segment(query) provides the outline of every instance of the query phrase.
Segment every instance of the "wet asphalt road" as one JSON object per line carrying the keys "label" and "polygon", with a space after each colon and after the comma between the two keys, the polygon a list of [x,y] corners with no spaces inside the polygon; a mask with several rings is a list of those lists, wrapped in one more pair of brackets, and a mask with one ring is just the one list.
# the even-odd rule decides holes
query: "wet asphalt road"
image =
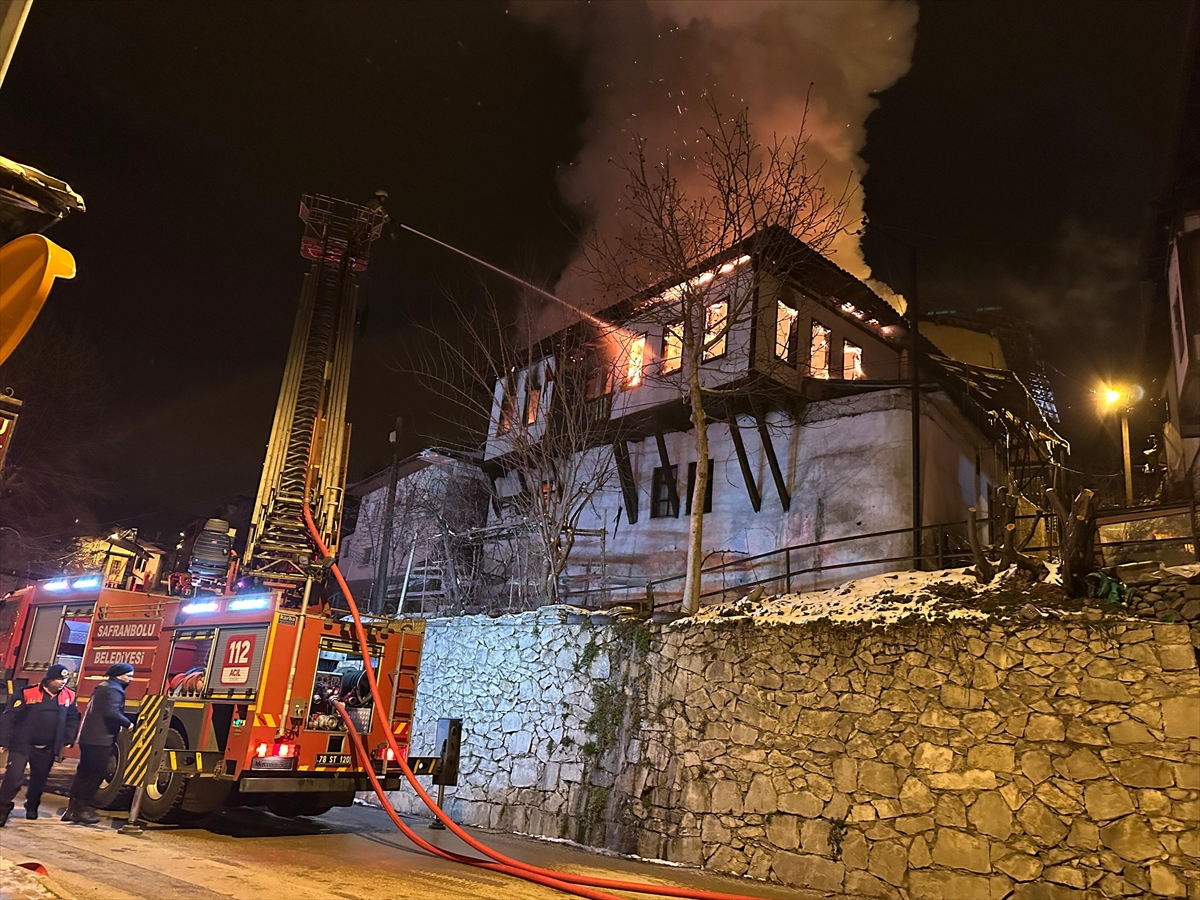
{"label": "wet asphalt road", "polygon": [[[411,845],[380,810],[361,806],[337,809],[316,818],[281,819],[259,809],[230,809],[189,827],[151,827],[143,836],[125,836],[116,832],[124,820],[106,816],[99,825],[88,827],[64,824],[57,817],[66,804],[60,796],[47,794],[38,821],[25,821],[20,798],[8,826],[0,830],[0,855],[18,862],[35,860],[45,865],[51,876],[79,900],[260,900],[474,900],[478,898],[512,898],[516,900],[554,900],[568,895],[512,878],[435,859]],[[603,856],[567,845],[473,831],[481,840],[516,859],[573,872],[745,894],[775,900],[816,900],[829,894],[773,888],[758,883],[703,875],[691,870]],[[427,829],[428,820],[410,819],[408,823],[438,846],[463,851],[468,849],[450,833]],[[64,778],[57,772],[51,786],[62,789]]]}

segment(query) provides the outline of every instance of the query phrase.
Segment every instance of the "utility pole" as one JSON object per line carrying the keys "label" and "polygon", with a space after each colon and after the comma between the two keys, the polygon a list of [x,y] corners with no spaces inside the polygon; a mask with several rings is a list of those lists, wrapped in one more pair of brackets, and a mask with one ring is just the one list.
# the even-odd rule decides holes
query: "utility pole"
{"label": "utility pole", "polygon": [[1127,507],[1132,507],[1134,502],[1129,430],[1129,411],[1128,407],[1122,407],[1120,415],[1122,438],[1124,469],[1125,499]]}
{"label": "utility pole", "polygon": [[376,570],[372,594],[371,613],[380,614],[385,608],[388,575],[390,568],[390,555],[394,524],[395,498],[398,480],[399,458],[399,439],[403,421],[402,417],[397,417],[394,431],[390,433],[389,438],[393,451],[388,491],[385,506],[381,545],[376,562]]}
{"label": "utility pole", "polygon": [[906,244],[910,254],[911,274],[910,295],[907,299],[907,314],[910,334],[909,363],[911,398],[912,488],[912,548],[914,569],[922,568],[922,527],[923,523],[920,419],[921,415],[921,392],[919,368],[919,330],[920,314],[919,305],[917,248]]}

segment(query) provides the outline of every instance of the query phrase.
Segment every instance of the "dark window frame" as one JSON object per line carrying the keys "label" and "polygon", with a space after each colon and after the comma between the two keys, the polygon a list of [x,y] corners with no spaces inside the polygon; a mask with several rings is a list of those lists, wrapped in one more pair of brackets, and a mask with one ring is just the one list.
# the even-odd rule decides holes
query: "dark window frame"
{"label": "dark window frame", "polygon": [[678,508],[672,504],[670,486],[672,480],[677,486],[678,472],[678,465],[670,465],[668,474],[667,467],[655,467],[653,471],[650,510],[650,518],[678,518]]}

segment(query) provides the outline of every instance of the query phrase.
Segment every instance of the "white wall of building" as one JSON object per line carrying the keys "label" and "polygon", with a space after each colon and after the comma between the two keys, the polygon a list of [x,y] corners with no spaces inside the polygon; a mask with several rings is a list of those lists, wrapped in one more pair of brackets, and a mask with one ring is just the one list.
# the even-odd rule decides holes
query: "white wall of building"
{"label": "white wall of building", "polygon": [[[768,430],[791,496],[790,511],[784,512],[754,420],[744,416],[740,423],[748,461],[762,497],[760,511],[753,510],[728,425],[712,424],[708,432],[714,479],[712,511],[705,516],[704,541],[708,565],[731,562],[785,547],[911,526],[911,411],[907,389],[897,388],[809,404],[800,424],[782,411],[767,416]],[[601,553],[608,582],[626,582],[644,593],[644,582],[680,574],[684,567],[688,530],[686,504],[688,464],[696,459],[693,431],[664,435],[671,464],[677,468],[679,517],[651,518],[653,472],[661,463],[654,437],[629,444],[633,478],[638,492],[638,521],[631,524],[619,481],[616,476],[581,516],[580,529],[605,529],[605,539],[580,537],[571,558],[571,571],[599,570]],[[987,440],[970,426],[944,396],[927,394],[922,420],[924,522],[939,523],[965,519],[968,506],[985,509],[989,488],[998,478]],[[911,546],[908,533],[797,552],[792,560],[792,569],[908,554]],[[791,583],[794,589],[809,589],[903,566],[841,568]],[[758,570],[724,574],[726,579],[750,580],[773,572],[760,564]],[[497,482],[502,496],[520,491],[514,474]],[[676,594],[680,583],[656,590],[660,598]],[[716,581],[705,583],[705,590],[723,586]]]}

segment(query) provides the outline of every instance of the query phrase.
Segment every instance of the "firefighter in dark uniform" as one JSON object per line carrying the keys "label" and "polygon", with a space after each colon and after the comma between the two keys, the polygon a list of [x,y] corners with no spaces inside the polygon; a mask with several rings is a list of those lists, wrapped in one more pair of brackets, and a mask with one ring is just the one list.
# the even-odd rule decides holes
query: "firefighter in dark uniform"
{"label": "firefighter in dark uniform", "polygon": [[90,807],[94,796],[104,778],[117,735],[123,729],[133,727],[124,712],[126,686],[133,680],[134,667],[127,663],[115,663],[106,672],[106,680],[98,685],[92,693],[79,737],[80,749],[80,760],[70,791],[68,808],[62,817],[63,821],[94,825],[100,819]]}
{"label": "firefighter in dark uniform", "polygon": [[21,787],[27,765],[30,773],[25,802],[26,819],[35,820],[46,780],[56,759],[60,758],[63,747],[74,745],[80,726],[80,717],[74,692],[65,686],[69,671],[64,666],[56,664],[50,667],[39,685],[24,690],[0,717],[0,747],[7,747],[9,752],[7,767],[0,788],[0,827],[4,826],[14,806],[13,799]]}

